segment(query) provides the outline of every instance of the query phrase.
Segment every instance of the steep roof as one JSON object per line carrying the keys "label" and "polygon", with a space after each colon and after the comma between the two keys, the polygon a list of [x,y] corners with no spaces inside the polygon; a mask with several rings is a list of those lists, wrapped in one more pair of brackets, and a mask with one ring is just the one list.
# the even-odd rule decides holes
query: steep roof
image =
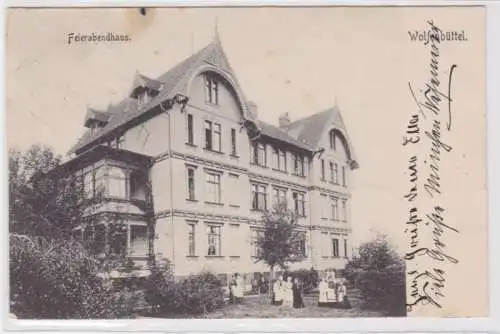
{"label": "steep roof", "polygon": [[296,146],[305,150],[312,151],[314,148],[288,134],[287,132],[275,126],[260,120],[258,121],[261,130],[261,134],[281,141],[292,145]]}
{"label": "steep roof", "polygon": [[108,121],[110,116],[108,112],[104,111],[99,111],[92,108],[88,108],[87,111],[85,118],[85,126],[89,126],[92,122],[96,122],[104,124]]}
{"label": "steep roof", "polygon": [[[216,37],[212,42],[194,54],[178,64],[156,79],[149,80],[148,83],[161,83],[162,87],[161,92],[146,104],[140,105],[134,100],[128,97],[114,105],[110,105],[107,111],[110,116],[108,122],[105,126],[94,132],[88,131],[84,133],[74,146],[70,149],[69,154],[74,153],[109,134],[113,131],[147,113],[164,101],[185,90],[187,86],[188,80],[193,72],[197,70],[203,63],[209,64],[229,74],[234,74],[223,50],[218,37]],[[246,119],[252,119],[252,115],[245,110],[244,111]],[[244,104],[246,103],[243,96],[240,96]],[[235,76],[233,75],[234,80],[236,80]]]}
{"label": "steep roof", "polygon": [[344,122],[338,107],[335,106],[326,110],[292,122],[288,128],[287,133],[291,136],[313,148],[320,149],[319,144],[322,136],[328,128],[333,125],[336,129],[340,131],[345,138],[349,147],[350,159],[356,163],[357,160],[350,141],[347,132]]}

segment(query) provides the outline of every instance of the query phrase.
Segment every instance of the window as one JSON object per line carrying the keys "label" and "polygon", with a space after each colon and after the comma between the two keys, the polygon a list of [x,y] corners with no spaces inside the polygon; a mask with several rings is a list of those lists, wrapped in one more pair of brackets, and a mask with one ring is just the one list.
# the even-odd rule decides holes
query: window
{"label": "window", "polygon": [[252,257],[256,257],[260,255],[262,253],[262,249],[259,244],[258,241],[263,235],[263,231],[256,228],[252,228],[251,231],[251,243],[252,253]]}
{"label": "window", "polygon": [[335,257],[339,257],[339,240],[336,238],[332,238],[332,256]]}
{"label": "window", "polygon": [[342,200],[341,215],[341,220],[345,222],[347,219],[347,204],[345,199]]}
{"label": "window", "polygon": [[205,149],[214,151],[221,152],[221,125],[217,123],[213,123],[210,121],[205,121]]}
{"label": "window", "polygon": [[195,169],[192,167],[188,167],[187,170],[187,187],[188,195],[187,199],[193,201],[195,200]]}
{"label": "window", "polygon": [[108,238],[109,242],[110,250],[112,254],[120,255],[124,255],[127,253],[128,243],[128,225],[120,223],[113,223],[108,226]]}
{"label": "window", "polygon": [[212,130],[212,122],[210,121],[205,121],[205,148],[209,150],[212,150],[213,146],[212,135],[213,128]]}
{"label": "window", "polygon": [[221,152],[222,150],[222,142],[221,125],[217,123],[214,123],[213,143],[214,147],[213,148],[214,151]]}
{"label": "window", "polygon": [[105,244],[106,240],[106,230],[105,225],[101,224],[100,224],[93,226],[94,230],[94,236],[93,245],[92,247],[95,254],[100,254],[105,252],[106,246]]}
{"label": "window", "polygon": [[263,143],[254,142],[251,147],[251,162],[257,165],[266,167],[265,166],[267,165],[266,156],[266,147]]}
{"label": "window", "polygon": [[220,174],[216,173],[207,173],[207,201],[213,203],[221,203],[221,191]]}
{"label": "window", "polygon": [[[231,223],[227,226],[229,227],[228,240],[231,240],[234,244],[239,245],[242,240],[242,235],[240,232],[240,225],[238,224],[233,224]],[[227,252],[229,252],[229,254],[225,254],[234,257],[239,257],[240,255],[241,247],[237,246],[238,247],[228,247]]]}
{"label": "window", "polygon": [[147,226],[143,225],[129,225],[130,231],[130,255],[137,257],[146,257],[148,253],[148,239]]}
{"label": "window", "polygon": [[305,197],[304,193],[297,192],[293,192],[292,195],[293,200],[294,204],[294,209],[296,214],[300,216],[305,216]]}
{"label": "window", "polygon": [[321,180],[324,181],[325,179],[325,163],[324,159],[321,159]]}
{"label": "window", "polygon": [[287,199],[287,190],[285,189],[277,188],[273,188],[273,203],[275,206],[286,205]]}
{"label": "window", "polygon": [[148,95],[147,91],[143,91],[145,92],[140,93],[137,97],[138,104],[140,105],[147,104],[145,103],[149,102],[150,98],[149,93]]}
{"label": "window", "polygon": [[334,131],[332,130],[330,133],[330,147],[332,150],[336,150],[336,136]]}
{"label": "window", "polygon": [[187,143],[191,145],[194,145],[194,131],[193,127],[194,127],[193,119],[193,115],[191,114],[187,114]]}
{"label": "window", "polygon": [[208,235],[208,246],[207,255],[210,256],[220,256],[221,252],[220,250],[221,246],[221,237],[220,233],[221,227],[219,226],[210,225],[209,224],[207,233]]}
{"label": "window", "polygon": [[338,167],[337,163],[331,162],[330,163],[330,182],[337,184],[338,184]]}
{"label": "window", "polygon": [[298,251],[298,255],[302,257],[306,257],[306,233],[304,232],[300,232],[297,239],[298,245],[297,243]]}
{"label": "window", "polygon": [[124,146],[124,142],[125,140],[123,136],[119,136],[109,142],[108,145],[109,147],[117,149],[122,149]]}
{"label": "window", "polygon": [[233,206],[239,206],[240,204],[240,196],[237,190],[239,189],[239,176],[236,174],[229,174],[229,189],[234,190],[234,193],[227,199],[229,200],[229,204]]}
{"label": "window", "polygon": [[338,220],[338,199],[336,198],[331,198],[332,202],[331,203],[331,219],[336,220]]}
{"label": "window", "polygon": [[95,182],[94,178],[94,174],[91,170],[91,172],[87,172],[83,177],[83,184],[84,198],[85,198],[89,199],[94,197],[94,182]]}
{"label": "window", "polygon": [[95,187],[94,191],[97,196],[104,195],[105,192],[107,187],[106,188],[107,180],[107,169],[108,168],[102,167],[96,169],[95,174]]}
{"label": "window", "polygon": [[108,170],[108,195],[111,197],[126,199],[127,197],[127,179],[124,171],[117,167],[110,167]]}
{"label": "window", "polygon": [[342,186],[346,187],[347,185],[347,179],[346,166],[342,166]]}
{"label": "window", "polygon": [[188,256],[195,256],[195,230],[196,226],[195,223],[189,223],[188,226]]}
{"label": "window", "polygon": [[116,140],[116,148],[119,149],[123,149],[124,147],[125,138],[122,136],[118,136]]}
{"label": "window", "polygon": [[277,148],[273,148],[273,168],[277,170],[286,172],[286,152]]}
{"label": "window", "polygon": [[293,165],[294,168],[293,173],[296,175],[301,176],[305,176],[305,164],[304,157],[300,156],[301,155],[294,154],[293,157]]}
{"label": "window", "polygon": [[346,239],[344,239],[344,255],[347,259],[348,255],[348,240]]}
{"label": "window", "polygon": [[236,134],[236,130],[233,128],[231,128],[231,154],[234,156],[238,155],[237,154]]}
{"label": "window", "polygon": [[218,105],[218,83],[213,76],[209,75],[205,75],[205,84],[206,102],[213,104]]}
{"label": "window", "polygon": [[323,219],[327,219],[328,217],[328,205],[329,203],[327,195],[322,194],[321,197],[321,204],[320,202],[321,208],[321,218]]}
{"label": "window", "polygon": [[324,232],[322,232],[321,245],[321,253],[323,257],[327,257],[330,255],[329,246],[329,240],[328,233]]}
{"label": "window", "polygon": [[267,188],[265,185],[253,184],[252,185],[252,209],[255,210],[263,211],[267,210]]}

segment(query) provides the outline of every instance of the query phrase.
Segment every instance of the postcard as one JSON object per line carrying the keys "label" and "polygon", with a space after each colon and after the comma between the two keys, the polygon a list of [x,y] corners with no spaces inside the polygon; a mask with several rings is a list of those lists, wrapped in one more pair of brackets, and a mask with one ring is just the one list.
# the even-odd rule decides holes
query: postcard
{"label": "postcard", "polygon": [[170,319],[460,317],[487,317],[489,313],[487,184],[486,173],[486,8],[479,6],[431,7],[328,7],[8,8],[6,18],[6,110],[9,171],[9,316],[15,321],[25,319]]}

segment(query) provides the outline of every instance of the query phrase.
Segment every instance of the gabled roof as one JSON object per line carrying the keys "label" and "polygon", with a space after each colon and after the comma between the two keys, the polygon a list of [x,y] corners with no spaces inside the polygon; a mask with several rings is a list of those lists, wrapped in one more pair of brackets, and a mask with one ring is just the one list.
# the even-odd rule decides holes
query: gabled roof
{"label": "gabled roof", "polygon": [[[147,113],[164,101],[175,96],[176,94],[185,92],[190,77],[202,64],[209,64],[220,70],[232,75],[233,80],[238,84],[236,79],[218,38],[217,36],[211,43],[175,66],[165,73],[152,81],[161,83],[162,89],[159,94],[147,103],[140,105],[134,100],[130,98],[126,98],[117,104],[109,107],[107,111],[110,115],[108,123],[100,129],[94,132],[89,131],[85,132],[75,145],[70,149],[69,154],[74,153],[84,148],[88,145],[104,137],[120,127],[124,126],[128,123]],[[244,118],[254,120],[246,109],[246,101],[243,96],[240,96],[244,105]]]}
{"label": "gabled roof", "polygon": [[92,124],[90,123],[97,122],[102,124],[106,124],[109,119],[110,115],[108,112],[104,111],[99,111],[92,108],[88,108],[87,111],[85,118],[85,126],[88,127]]}
{"label": "gabled roof", "polygon": [[159,92],[162,88],[163,83],[161,81],[154,79],[148,77],[142,74],[137,72],[135,75],[132,91],[130,95],[132,96],[130,97],[136,97],[138,91],[142,89],[147,89],[151,91]]}
{"label": "gabled roof", "polygon": [[327,129],[333,125],[335,129],[339,130],[345,138],[349,147],[350,159],[357,164],[357,160],[350,141],[348,137],[346,128],[342,117],[338,107],[334,107],[298,120],[291,123],[287,131],[289,135],[304,143],[316,149],[320,149],[319,145],[321,138]]}
{"label": "gabled roof", "polygon": [[264,135],[289,144],[293,145],[305,150],[309,151],[313,151],[314,148],[299,140],[298,140],[290,135],[285,131],[275,126],[259,120],[258,122],[260,126],[261,131],[261,135]]}

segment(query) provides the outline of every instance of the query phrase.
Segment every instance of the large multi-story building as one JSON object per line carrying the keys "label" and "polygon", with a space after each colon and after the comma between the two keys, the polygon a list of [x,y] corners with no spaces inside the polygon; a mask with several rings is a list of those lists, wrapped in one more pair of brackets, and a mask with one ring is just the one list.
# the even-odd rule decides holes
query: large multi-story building
{"label": "large multi-story building", "polygon": [[[130,256],[139,262],[146,259],[149,249],[148,226],[155,225],[154,252],[158,258],[168,258],[174,266],[175,274],[181,276],[207,269],[217,273],[251,273],[269,271],[263,263],[255,263],[256,246],[254,241],[259,232],[259,222],[262,212],[283,201],[296,212],[304,238],[302,243],[303,261],[292,264],[292,268],[341,269],[350,255],[350,174],[358,165],[338,108],[334,107],[293,122],[286,112],[279,119],[279,127],[258,120],[257,106],[246,99],[217,36],[213,42],[156,79],[137,73],[129,96],[106,110],[88,109],[85,125],[88,129],[71,150],[71,159],[64,165],[68,170],[81,176],[86,195],[92,197],[98,187],[104,189],[103,203],[90,212],[100,223],[94,226],[83,226],[77,233],[83,237],[101,241],[102,247],[126,248]],[[112,223],[117,219],[124,223],[120,238],[111,245],[106,244]]]}

